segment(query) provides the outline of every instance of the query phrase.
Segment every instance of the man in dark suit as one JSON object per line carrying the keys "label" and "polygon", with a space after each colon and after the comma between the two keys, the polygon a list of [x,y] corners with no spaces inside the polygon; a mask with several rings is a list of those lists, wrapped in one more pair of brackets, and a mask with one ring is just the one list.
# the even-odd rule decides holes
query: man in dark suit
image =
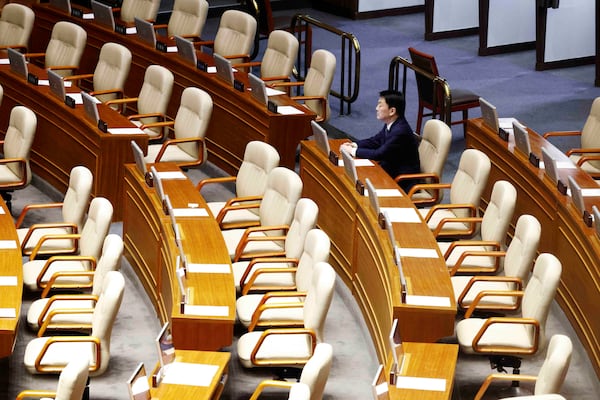
{"label": "man in dark suit", "polygon": [[[345,150],[355,157],[378,161],[382,168],[393,178],[401,174],[420,173],[420,166],[418,148],[418,140],[404,116],[405,104],[404,96],[396,91],[385,90],[380,93],[376,109],[377,118],[385,124],[377,134],[367,139],[342,144],[340,148]],[[401,187],[407,193],[412,186],[418,182],[416,179],[401,182]]]}

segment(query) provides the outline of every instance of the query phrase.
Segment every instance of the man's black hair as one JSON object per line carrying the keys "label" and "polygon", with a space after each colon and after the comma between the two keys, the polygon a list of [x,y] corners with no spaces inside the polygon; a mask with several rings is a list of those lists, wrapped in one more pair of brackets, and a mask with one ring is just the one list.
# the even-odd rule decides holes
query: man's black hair
{"label": "man's black hair", "polygon": [[379,96],[384,99],[389,107],[394,107],[396,110],[396,114],[400,117],[404,117],[405,107],[405,101],[404,96],[401,92],[392,90],[384,90],[379,93]]}

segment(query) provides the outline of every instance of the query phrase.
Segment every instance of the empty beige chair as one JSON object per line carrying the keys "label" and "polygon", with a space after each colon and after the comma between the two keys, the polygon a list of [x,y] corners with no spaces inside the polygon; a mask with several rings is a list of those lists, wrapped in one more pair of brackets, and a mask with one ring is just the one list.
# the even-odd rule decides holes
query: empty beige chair
{"label": "empty beige chair", "polygon": [[3,141],[0,141],[4,158],[0,159],[0,192],[10,211],[11,205],[12,191],[24,188],[30,183],[32,177],[29,157],[37,127],[37,118],[34,112],[28,108],[23,106],[15,106],[11,111],[7,130]]}
{"label": "empty beige chair", "polygon": [[226,58],[230,59],[233,64],[237,64],[248,61],[250,56],[256,33],[257,25],[256,19],[249,14],[238,10],[227,10],[222,14],[217,32],[214,41],[208,41],[198,42],[198,45],[202,45],[212,47],[214,52]]}
{"label": "empty beige chair", "polygon": [[[479,240],[462,240],[451,242],[438,242],[438,246],[444,256],[447,266],[452,269],[451,274],[462,273],[487,273],[496,272],[502,267],[501,258],[488,256],[485,252],[504,250],[508,228],[513,216],[517,199],[517,191],[511,183],[500,179],[494,183],[489,202],[483,217],[473,217],[461,218],[460,222],[464,224],[481,222]],[[439,225],[437,229],[434,234],[441,230]]]}
{"label": "empty beige chair", "polygon": [[[81,231],[89,202],[93,179],[92,173],[85,166],[76,166],[71,170],[68,187],[62,202],[37,204],[29,204],[24,207],[16,222],[17,233],[23,255],[30,255],[34,248],[43,236],[76,233]],[[53,208],[60,208],[63,221],[52,223],[35,224],[27,228],[21,227],[25,219],[30,213],[43,212]],[[51,253],[49,254],[70,253],[75,252],[75,242],[66,239],[62,241],[57,240],[49,241],[38,250],[38,254]]]}
{"label": "empty beige chair", "polygon": [[[304,304],[303,321],[303,328],[274,328],[263,331],[254,331],[243,334],[237,342],[237,351],[241,364],[248,368],[259,366],[284,367],[296,368],[305,365],[312,356],[318,343],[322,343],[324,338],[324,324],[332,297],[332,291],[318,291],[318,293],[329,294],[329,298],[316,296],[306,299]],[[314,268],[326,270],[319,275],[320,279],[319,285],[325,286],[334,285],[336,274],[328,263],[320,263]]]}
{"label": "empty beige chair", "polygon": [[[30,290],[42,290],[48,285],[60,284],[64,287],[74,287],[78,288],[91,286],[92,279],[88,277],[81,278],[64,276],[60,277],[61,273],[72,271],[78,272],[94,270],[102,248],[104,240],[108,233],[112,220],[113,208],[109,200],[101,197],[96,197],[91,201],[86,221],[80,234],[74,234],[47,236],[43,238],[32,252],[30,260],[23,265],[23,285]],[[78,255],[60,255],[54,256],[47,260],[36,259],[38,246],[42,246],[45,241],[55,239],[78,239]]]}
{"label": "empty beige chair", "polygon": [[0,18],[0,49],[13,48],[18,49],[25,53],[28,46],[30,35],[33,27],[35,16],[33,11],[28,7],[24,5],[16,3],[10,3],[3,6]]}
{"label": "empty beige chair", "polygon": [[237,319],[252,332],[260,327],[293,326],[302,326],[304,309],[306,305],[310,304],[314,298],[324,299],[333,296],[334,282],[328,280],[327,274],[330,274],[330,266],[325,262],[319,262],[309,267],[312,271],[310,275],[310,281],[307,286],[295,291],[270,291],[264,294],[252,294],[240,296],[236,303],[236,311]]}
{"label": "empty beige chair", "polygon": [[146,128],[144,125],[166,120],[165,113],[170,100],[174,79],[173,73],[164,67],[157,65],[150,65],[146,69],[142,86],[139,93],[138,97],[109,100],[106,105],[120,105],[122,113],[126,113],[126,105],[132,103],[136,103],[137,107],[136,114],[127,116],[135,125],[140,126],[151,139],[161,139],[164,134],[164,128],[160,127]]}
{"label": "empty beige chair", "polygon": [[299,45],[298,41],[294,35],[286,31],[280,30],[275,30],[270,33],[266,49],[261,62],[248,62],[235,65],[236,68],[247,68],[260,66],[260,77],[263,81],[268,82],[289,81],[297,58]]}
{"label": "empty beige chair", "polygon": [[299,397],[300,399],[304,398],[312,400],[322,400],[325,388],[330,371],[333,357],[331,345],[326,343],[319,343],[316,347],[313,355],[306,364],[303,369],[298,383],[270,380],[261,381],[250,400],[258,399],[260,394],[268,388],[289,388],[290,392],[289,399],[296,398],[295,391],[301,391],[295,387],[299,384],[306,385],[308,390],[301,389],[303,393],[308,393],[310,397]]}
{"label": "empty beige chair", "polygon": [[[544,397],[544,399],[552,399],[554,394],[558,394],[566,377],[570,363],[573,347],[572,343],[569,337],[564,335],[556,334],[550,339],[546,356],[537,376],[516,374],[491,374],[486,378],[475,397],[475,400],[479,400],[483,398],[490,385],[496,381],[513,382],[535,382],[533,398],[538,398],[535,396],[550,395],[550,397]],[[524,399],[527,397],[517,397],[514,399]]]}
{"label": "empty beige chair", "polygon": [[283,249],[284,232],[288,229],[294,215],[296,206],[301,194],[303,185],[299,175],[286,167],[276,167],[269,174],[267,185],[263,198],[259,205],[240,205],[240,208],[244,207],[259,208],[259,224],[248,228],[221,230],[232,261],[238,261],[264,255],[271,255],[271,250],[266,253],[261,251],[260,241],[266,241],[279,240]]}
{"label": "empty beige chair", "polygon": [[436,237],[472,237],[478,230],[478,223],[468,222],[464,223],[459,220],[453,223],[452,219],[478,216],[478,211],[481,195],[488,179],[491,167],[490,158],[484,153],[475,149],[466,149],[461,156],[458,167],[451,184],[420,184],[413,186],[419,189],[450,189],[450,204],[436,204],[430,208],[418,209],[431,230],[435,233]]}
{"label": "empty beige chair", "polygon": [[45,68],[55,70],[61,77],[72,75],[78,67],[86,45],[87,35],[85,29],[73,23],[65,21],[60,21],[55,24],[52,30],[52,34],[45,53],[30,53],[26,54],[30,59],[44,57],[44,62]]}
{"label": "empty beige chair", "polygon": [[292,96],[292,100],[303,101],[306,106],[317,114],[316,122],[328,121],[330,114],[329,99],[329,95],[336,67],[336,58],[334,54],[324,49],[320,49],[315,51],[312,55],[310,66],[306,76],[303,82],[285,82],[274,84],[272,86],[282,87],[303,86],[303,96]]}
{"label": "empty beige chair", "polygon": [[100,51],[98,62],[93,74],[83,74],[66,77],[64,81],[76,81],[76,85],[82,87],[82,80],[87,79],[92,79],[92,91],[89,93],[102,102],[123,97],[125,80],[128,78],[132,58],[132,54],[125,46],[115,43],[110,42],[104,44]]}
{"label": "empty beige chair", "polygon": [[477,306],[477,302],[473,302],[465,314],[466,318],[458,322],[456,326],[456,333],[461,352],[468,354],[475,354],[486,355],[492,358],[492,364],[502,368],[509,365],[518,371],[521,363],[520,357],[536,355],[538,351],[546,346],[545,326],[550,306],[554,298],[560,278],[562,267],[560,261],[550,253],[544,253],[539,255],[535,263],[532,275],[524,291],[496,292],[494,296],[522,296],[521,317],[509,317],[470,318]]}
{"label": "empty beige chair", "polygon": [[57,373],[64,369],[71,357],[75,354],[87,355],[90,360],[89,372],[91,376],[98,376],[105,372],[108,366],[110,358],[110,344],[113,325],[123,297],[125,283],[122,275],[114,270],[117,277],[99,299],[92,316],[92,330],[90,336],[65,336],[39,337],[32,340],[26,346],[24,356],[24,364],[28,372],[33,374],[44,373]]}
{"label": "empty beige chair", "polygon": [[543,135],[546,138],[557,136],[579,136],[581,145],[580,148],[575,148],[571,149],[566,153],[573,162],[585,171],[589,173],[594,179],[600,179],[600,96],[593,101],[589,115],[581,131],[548,132]]}
{"label": "empty beige chair", "polygon": [[[497,258],[503,257],[504,261],[503,276],[491,276],[487,275],[473,276],[464,275],[460,276],[450,276],[458,309],[466,310],[480,293],[484,291],[502,291],[521,290],[527,283],[537,250],[541,234],[541,226],[538,220],[533,216],[525,214],[520,216],[517,222],[514,235],[506,251],[495,251],[485,252],[486,256]],[[491,310],[496,309],[517,309],[520,305],[520,298],[514,298],[502,296],[486,296],[479,299],[477,309]]]}
{"label": "empty beige chair", "polygon": [[198,41],[201,37],[202,32],[205,25],[209,5],[206,0],[175,0],[168,24],[154,24],[155,29],[167,29],[167,36],[172,39],[175,35]]}
{"label": "empty beige chair", "polygon": [[[266,188],[268,174],[271,170],[279,165],[280,158],[276,149],[267,143],[260,141],[251,141],[246,145],[243,160],[236,176],[209,178],[200,181],[196,187],[200,191],[206,184],[225,183],[230,182],[235,183],[236,196],[225,202],[209,202],[208,206],[211,212],[217,219],[222,229],[238,226],[245,226],[249,223],[259,223],[258,209],[249,209],[236,210],[227,208],[238,203],[251,202],[255,203],[261,200]],[[221,210],[227,207],[226,211],[221,215]]]}
{"label": "empty beige chair", "polygon": [[120,11],[119,19],[129,24],[133,24],[136,17],[147,21],[155,21],[160,4],[160,0],[123,0],[120,9],[112,9],[115,11]]}
{"label": "empty beige chair", "polygon": [[209,94],[202,90],[194,87],[187,87],[182,93],[181,102],[174,121],[168,121],[145,125],[147,129],[164,126],[171,126],[175,137],[168,137],[162,144],[149,144],[145,159],[147,163],[169,162],[176,163],[180,168],[185,168],[202,165],[207,159],[207,150],[204,138],[211,118],[213,107],[212,99]]}
{"label": "empty beige chair", "polygon": [[71,359],[66,366],[61,372],[59,378],[56,391],[40,390],[26,390],[19,393],[16,398],[18,400],[33,398],[52,398],[56,400],[77,400],[82,399],[87,385],[89,370],[89,359],[86,354],[73,354]]}
{"label": "empty beige chair", "polygon": [[[27,323],[30,328],[37,331],[40,327],[44,326],[44,330],[51,329],[80,329],[91,325],[92,310],[105,287],[105,278],[108,273],[119,269],[123,248],[123,241],[119,235],[109,234],[104,241],[101,255],[94,271],[82,271],[76,276],[93,278],[92,290],[90,294],[62,294],[46,297],[49,287],[43,292],[41,298],[32,302],[27,313]],[[84,310],[81,314],[73,314],[69,311],[65,313],[58,310]]]}
{"label": "empty beige chair", "polygon": [[[441,182],[443,170],[450,148],[452,140],[452,132],[449,126],[440,120],[434,119],[426,121],[418,149],[421,173],[417,174],[406,174],[395,177],[396,182],[400,183],[406,180],[420,179],[427,183],[437,183]],[[442,198],[442,191],[434,189],[424,189],[414,188],[407,194],[416,206],[431,206],[440,202]]]}

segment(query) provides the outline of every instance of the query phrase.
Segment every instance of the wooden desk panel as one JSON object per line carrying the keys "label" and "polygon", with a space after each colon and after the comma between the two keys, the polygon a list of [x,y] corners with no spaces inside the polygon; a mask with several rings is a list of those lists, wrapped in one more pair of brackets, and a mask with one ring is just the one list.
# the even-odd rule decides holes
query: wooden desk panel
{"label": "wooden desk panel", "polygon": [[[311,135],[310,122],[317,115],[309,111],[302,115],[283,115],[272,113],[253,99],[249,93],[239,93],[214,75],[200,71],[177,55],[159,52],[140,40],[134,35],[122,35],[111,31],[93,22],[70,16],[45,4],[33,6],[36,18],[32,36],[36,39],[31,45],[31,51],[44,51],[54,23],[60,20],[67,20],[84,27],[87,32],[87,44],[79,71],[89,72],[94,70],[101,47],[105,42],[115,42],[126,46],[132,53],[132,63],[129,76],[125,85],[125,92],[128,97],[136,97],[142,84],[146,67],[152,64],[159,64],[169,69],[176,77],[167,114],[174,117],[178,108],[182,91],[187,87],[192,86],[200,87],[211,95],[214,105],[211,119],[206,136],[211,162],[229,173],[235,173],[241,164],[246,144],[252,140],[262,140],[272,145],[279,151],[281,158],[281,165],[294,168],[297,147],[300,141]],[[277,96],[272,99],[279,104],[294,104],[287,96]],[[212,57],[205,55],[198,55],[202,57],[212,65]]]}
{"label": "wooden desk panel", "polygon": [[[504,142],[488,128],[484,125],[481,119],[468,120],[466,138],[467,146],[484,151],[491,158],[492,166],[490,179],[482,197],[484,201],[489,200],[491,188],[496,179],[505,179],[515,186],[518,194],[513,225],[521,214],[528,213],[537,217],[542,225],[542,234],[538,251],[553,253],[561,260],[563,267],[557,300],[576,331],[590,358],[598,376],[600,376],[600,321],[595,313],[595,308],[600,301],[600,242],[593,229],[586,226],[569,197],[561,195],[543,171],[531,165],[523,154],[515,151],[513,143]],[[577,169],[564,169],[560,171],[561,179],[566,182],[567,175],[572,175],[582,188],[597,187],[597,183],[582,170]],[[561,153],[550,143],[531,130],[530,137],[532,152],[537,155],[541,155],[541,148],[546,148],[561,156],[561,161],[566,161],[567,157]],[[590,208],[592,204],[600,204],[600,197],[586,197],[586,207]]]}
{"label": "wooden desk panel", "polygon": [[[228,316],[198,316],[183,314],[180,307],[180,291],[175,273],[178,251],[169,216],[165,215],[154,189],[147,186],[134,164],[125,166],[125,193],[123,227],[125,254],[142,282],[155,307],[160,323],[170,320],[174,344],[177,349],[192,350],[218,350],[232,343],[235,314],[235,292],[229,256],[217,224],[213,217],[176,217],[188,264],[227,264],[231,272],[226,274],[202,273],[187,273],[187,284],[189,289],[187,304],[229,307]],[[170,198],[174,208],[187,208],[191,202],[206,209],[206,202],[188,179],[178,180],[163,180],[163,190]],[[180,171],[174,164],[162,163],[155,165],[159,171]]]}
{"label": "wooden desk panel", "polygon": [[3,200],[0,199],[0,240],[14,240],[17,245],[15,249],[4,249],[0,250],[0,277],[4,277],[15,276],[17,281],[15,286],[0,286],[0,308],[8,308],[16,310],[16,318],[4,318],[0,317],[0,359],[8,357],[12,354],[16,340],[20,316],[23,289],[21,252],[18,246],[18,239],[15,227],[14,222]]}
{"label": "wooden desk panel", "polygon": [[[408,293],[412,295],[437,296],[450,298],[451,307],[435,307],[413,306],[402,303],[399,286],[399,272],[393,261],[393,251],[387,233],[381,229],[366,197],[358,195],[340,167],[333,166],[312,141],[303,141],[300,160],[300,174],[304,183],[303,196],[312,198],[320,208],[318,224],[331,238],[332,244],[331,263],[353,293],[361,309],[380,360],[385,364],[390,358],[387,340],[393,318],[398,318],[403,339],[408,341],[431,342],[453,334],[456,309],[453,292],[446,266],[438,250],[440,258],[432,259],[411,258],[405,257],[401,260],[408,282]],[[393,225],[396,241],[402,247],[438,248],[430,230],[423,224],[395,224]],[[358,167],[359,178],[363,180],[368,176],[376,188],[398,188],[394,181],[379,167]],[[406,197],[394,198],[380,198],[381,206],[414,207]],[[340,141],[331,141],[331,149],[339,148]]]}

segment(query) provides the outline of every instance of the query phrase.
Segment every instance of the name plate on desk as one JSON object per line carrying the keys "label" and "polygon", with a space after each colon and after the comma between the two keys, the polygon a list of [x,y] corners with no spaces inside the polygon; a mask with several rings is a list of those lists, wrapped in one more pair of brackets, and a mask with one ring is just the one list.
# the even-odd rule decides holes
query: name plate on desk
{"label": "name plate on desk", "polygon": [[245,90],[244,83],[240,81],[236,80],[234,80],[233,85],[234,89],[239,90],[237,91],[244,92]]}
{"label": "name plate on desk", "polygon": [[28,73],[27,80],[30,83],[34,85],[38,85],[39,79],[37,76],[31,73]]}
{"label": "name plate on desk", "polygon": [[332,151],[330,151],[328,157],[329,160],[334,166],[338,166],[339,160],[339,158],[337,154],[336,154]]}
{"label": "name plate on desk", "polygon": [[529,161],[534,167],[539,168],[540,164],[540,159],[534,153],[530,153],[529,156]]}
{"label": "name plate on desk", "polygon": [[108,129],[107,123],[104,121],[100,119],[99,121],[98,119],[98,129],[105,133],[107,133]]}
{"label": "name plate on desk", "polygon": [[167,52],[168,47],[166,43],[159,41],[157,41],[155,46],[157,50],[163,52]]}
{"label": "name plate on desk", "polygon": [[355,187],[357,191],[359,194],[364,196],[365,190],[365,186],[360,180],[356,180],[355,185]]}
{"label": "name plate on desk", "polygon": [[274,113],[277,113],[277,104],[269,100],[267,104],[267,106],[268,110]]}
{"label": "name plate on desk", "polygon": [[557,184],[557,188],[560,194],[561,193],[563,195],[567,195],[567,185],[565,185],[560,179]]}
{"label": "name plate on desk", "polygon": [[509,141],[509,132],[506,130],[502,128],[499,128],[498,136],[503,140],[507,142]]}
{"label": "name plate on desk", "polygon": [[71,108],[75,108],[76,102],[74,98],[67,95],[66,97],[65,95],[65,104]]}
{"label": "name plate on desk", "polygon": [[197,69],[202,70],[200,71],[207,72],[208,70],[208,65],[207,63],[200,60],[197,60],[196,65]]}

